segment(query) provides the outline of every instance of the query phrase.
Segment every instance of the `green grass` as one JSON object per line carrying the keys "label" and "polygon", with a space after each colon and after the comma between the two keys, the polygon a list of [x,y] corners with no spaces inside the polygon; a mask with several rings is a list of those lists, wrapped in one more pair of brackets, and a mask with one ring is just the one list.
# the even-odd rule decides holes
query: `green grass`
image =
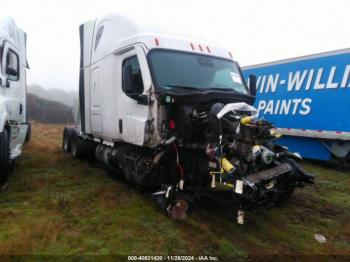
{"label": "green grass", "polygon": [[[234,217],[230,220],[223,216],[197,207],[188,220],[183,222],[174,222],[158,211],[149,198],[131,187],[109,175],[95,164],[75,160],[61,151],[61,126],[34,124],[32,141],[26,146],[24,152],[9,180],[9,189],[0,193],[0,254],[43,254],[47,255],[68,254],[131,254],[176,255],[185,254],[231,256],[243,256],[294,254],[323,254],[350,255],[350,173],[340,172],[311,163],[303,164],[306,170],[316,175],[316,185],[302,189],[298,189],[287,207],[247,213],[245,226],[236,224]],[[327,243],[321,244],[314,239],[315,232],[326,236]]]}

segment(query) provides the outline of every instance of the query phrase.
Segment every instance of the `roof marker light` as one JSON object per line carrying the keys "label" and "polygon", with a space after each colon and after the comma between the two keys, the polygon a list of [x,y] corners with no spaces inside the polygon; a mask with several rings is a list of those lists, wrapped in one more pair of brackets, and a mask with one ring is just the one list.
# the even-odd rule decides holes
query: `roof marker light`
{"label": "roof marker light", "polygon": [[209,54],[210,53],[211,53],[209,46],[206,47],[206,48]]}
{"label": "roof marker light", "polygon": [[201,45],[198,45],[201,52],[203,52],[203,49]]}
{"label": "roof marker light", "polygon": [[193,44],[194,43],[190,43],[190,45],[193,51],[194,49],[195,51],[195,48]]}
{"label": "roof marker light", "polygon": [[158,47],[160,43],[159,44],[159,39],[157,38],[153,39],[155,40],[155,43]]}

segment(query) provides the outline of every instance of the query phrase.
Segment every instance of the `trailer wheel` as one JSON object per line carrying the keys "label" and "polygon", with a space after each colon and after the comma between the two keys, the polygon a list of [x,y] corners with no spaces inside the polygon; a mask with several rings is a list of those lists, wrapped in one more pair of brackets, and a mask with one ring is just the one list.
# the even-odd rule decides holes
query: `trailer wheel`
{"label": "trailer wheel", "polygon": [[7,179],[10,169],[10,151],[9,138],[9,134],[7,130],[5,129],[3,133],[0,133],[0,171],[1,169],[0,176],[0,187],[4,185],[7,181]]}
{"label": "trailer wheel", "polygon": [[63,151],[67,153],[71,151],[71,142],[72,138],[75,133],[74,129],[72,128],[65,127],[63,132],[62,147]]}

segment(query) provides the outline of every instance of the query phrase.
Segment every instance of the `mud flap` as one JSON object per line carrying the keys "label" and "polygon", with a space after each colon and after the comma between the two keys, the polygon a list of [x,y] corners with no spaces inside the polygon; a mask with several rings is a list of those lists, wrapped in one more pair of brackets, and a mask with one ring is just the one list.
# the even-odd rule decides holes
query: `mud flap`
{"label": "mud flap", "polygon": [[27,124],[24,124],[20,125],[13,125],[11,126],[10,145],[10,160],[13,160],[17,158],[22,152],[22,148],[25,142],[26,137],[27,133],[28,126]]}

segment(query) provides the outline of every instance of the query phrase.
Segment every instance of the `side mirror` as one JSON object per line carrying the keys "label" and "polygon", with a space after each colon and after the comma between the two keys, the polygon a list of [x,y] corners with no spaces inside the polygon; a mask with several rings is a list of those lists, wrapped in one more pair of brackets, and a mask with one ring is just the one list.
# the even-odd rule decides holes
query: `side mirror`
{"label": "side mirror", "polygon": [[249,74],[249,85],[250,93],[252,96],[256,96],[257,90],[257,79],[256,75],[251,74],[250,76]]}

